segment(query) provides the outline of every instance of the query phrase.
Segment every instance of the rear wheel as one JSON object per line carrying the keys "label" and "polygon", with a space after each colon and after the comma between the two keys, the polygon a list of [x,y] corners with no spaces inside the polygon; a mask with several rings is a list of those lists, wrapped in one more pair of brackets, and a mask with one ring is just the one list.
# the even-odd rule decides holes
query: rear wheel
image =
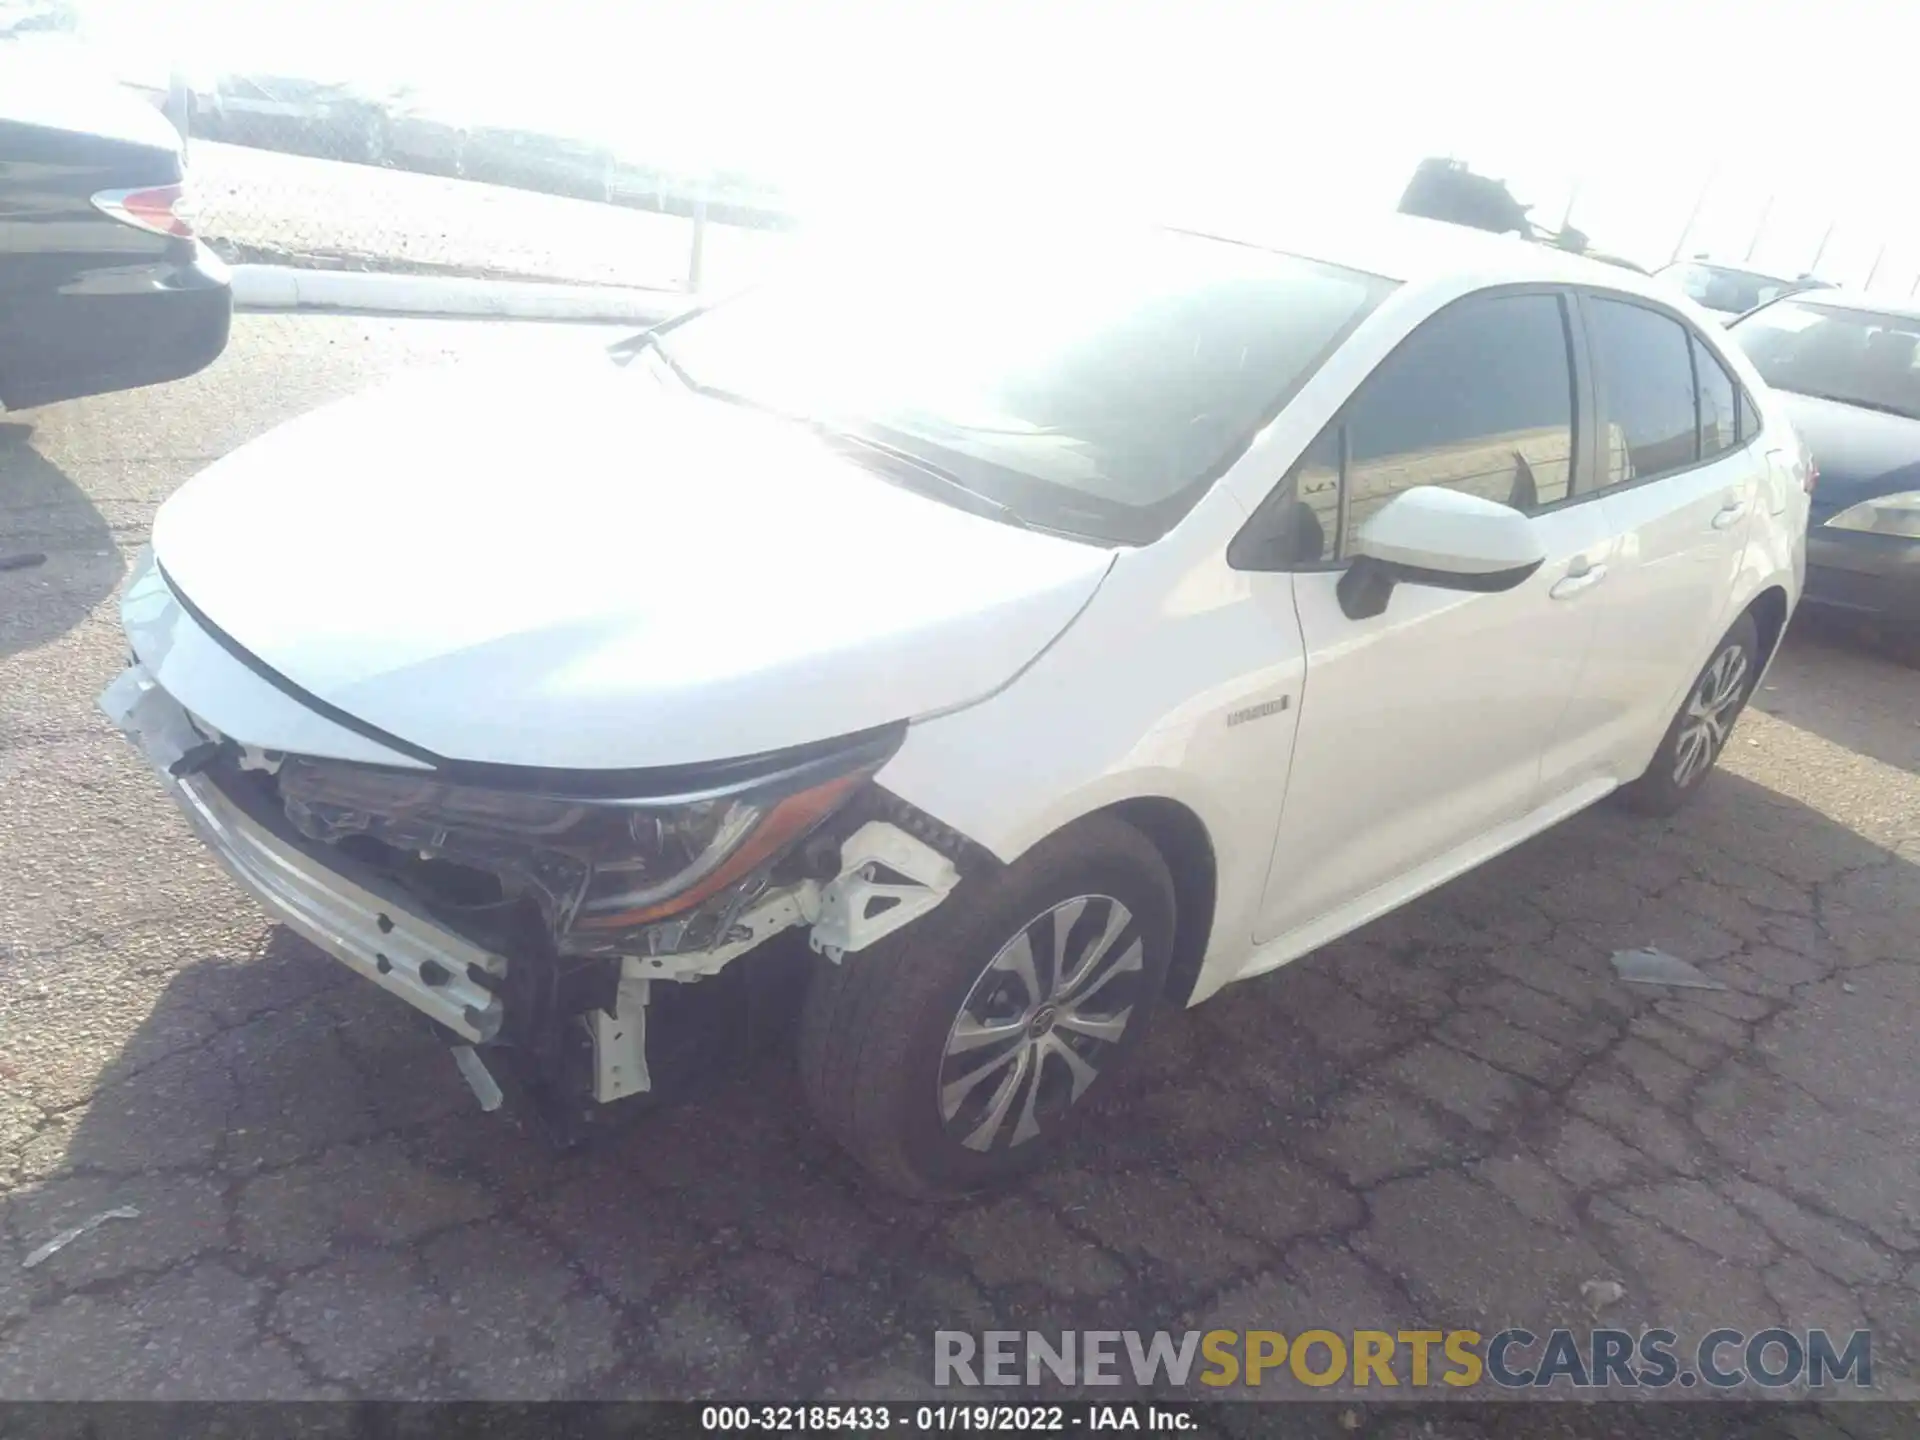
{"label": "rear wheel", "polygon": [[1758,679],[1761,666],[1758,632],[1752,616],[1743,614],[1722,640],[1689,691],[1646,773],[1621,790],[1623,802],[1637,813],[1658,817],[1673,815],[1699,788],[1716,762]]}
{"label": "rear wheel", "polygon": [[883,1184],[917,1199],[959,1195],[1010,1179],[1046,1160],[1140,1044],[1165,983],[1175,921],[1172,883],[1160,854],[1142,834],[1117,819],[1099,816],[1047,840],[1007,870],[966,881],[937,911],[892,936],[817,972],[804,1007],[800,1043],[801,1072],[812,1106],[824,1124]]}

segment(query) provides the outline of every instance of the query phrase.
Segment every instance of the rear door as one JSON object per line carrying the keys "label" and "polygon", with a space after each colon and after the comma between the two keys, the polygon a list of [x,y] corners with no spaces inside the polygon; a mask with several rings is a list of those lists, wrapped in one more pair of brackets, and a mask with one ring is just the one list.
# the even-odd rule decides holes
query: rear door
{"label": "rear door", "polygon": [[1617,547],[1600,586],[1599,630],[1564,741],[1582,753],[1566,756],[1569,767],[1594,769],[1624,783],[1639,773],[1711,647],[1732,621],[1731,603],[1753,513],[1768,502],[1763,487],[1767,466],[1756,437],[1742,436],[1740,387],[1701,332],[1678,313],[1637,297],[1589,291],[1578,297],[1589,342],[1598,410],[1599,463],[1592,478]]}

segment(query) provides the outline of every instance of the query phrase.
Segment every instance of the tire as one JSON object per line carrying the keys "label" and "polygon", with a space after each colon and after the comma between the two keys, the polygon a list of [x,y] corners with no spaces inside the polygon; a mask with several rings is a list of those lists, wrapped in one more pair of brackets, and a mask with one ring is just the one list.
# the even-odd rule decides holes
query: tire
{"label": "tire", "polygon": [[1695,794],[1710,774],[1758,679],[1761,667],[1758,631],[1751,614],[1743,614],[1726,634],[1689,689],[1647,771],[1620,791],[1623,803],[1633,812],[1650,817],[1672,816]]}
{"label": "tire", "polygon": [[[1006,869],[965,879],[935,912],[836,964],[821,961],[803,1006],[798,1048],[803,1084],[814,1112],[833,1136],[885,1186],[914,1199],[952,1198],[1010,1180],[1044,1162],[1139,1047],[1165,985],[1175,923],[1174,889],[1165,862],[1147,837],[1117,818],[1100,815],[1052,836]],[[1054,986],[1055,938],[1065,939],[1065,986]],[[1020,964],[1020,939],[1027,938],[1031,967]],[[1006,1038],[983,1040],[989,1027]]]}

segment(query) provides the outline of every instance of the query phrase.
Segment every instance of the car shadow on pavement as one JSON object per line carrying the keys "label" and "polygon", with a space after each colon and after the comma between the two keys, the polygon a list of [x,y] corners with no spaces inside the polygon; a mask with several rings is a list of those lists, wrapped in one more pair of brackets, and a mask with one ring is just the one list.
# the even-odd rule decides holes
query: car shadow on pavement
{"label": "car shadow on pavement", "polygon": [[79,624],[118,584],[125,567],[106,520],[80,488],[33,446],[31,425],[0,420],[0,659],[44,645]]}
{"label": "car shadow on pavement", "polygon": [[[279,930],[259,955],[182,955],[106,1070],[18,1141],[11,1198],[0,1213],[0,1394],[277,1397],[904,1396],[928,1394],[935,1329],[1406,1328],[1592,1325],[1583,1285],[1598,1278],[1625,1287],[1606,1322],[1698,1333],[1715,1325],[1875,1325],[1880,1376],[1915,1375],[1912,1254],[1920,1244],[1920,1074],[1912,1016],[1920,1011],[1920,868],[1806,807],[1733,774],[1719,774],[1678,822],[1643,822],[1602,806],[1295,965],[1158,1023],[1131,1084],[1097,1108],[1056,1165],[1011,1191],[948,1205],[911,1204],[871,1188],[805,1113],[787,1054],[777,1049],[697,1103],[628,1117],[589,1149],[556,1154],[520,1115],[479,1113],[447,1054],[397,1003]],[[1699,965],[1724,991],[1648,989],[1619,982],[1609,952],[1650,944]],[[126,1205],[139,1214],[106,1221],[26,1273],[19,1260],[53,1235]],[[81,994],[110,994],[113,964],[159,965],[151,942],[125,963],[103,953]]]}
{"label": "car shadow on pavement", "polygon": [[1913,701],[1920,692],[1920,642],[1870,635],[1847,621],[1812,611],[1796,616],[1761,690],[1753,697],[1752,706],[1847,750],[1910,773],[1920,773],[1920,718]]}

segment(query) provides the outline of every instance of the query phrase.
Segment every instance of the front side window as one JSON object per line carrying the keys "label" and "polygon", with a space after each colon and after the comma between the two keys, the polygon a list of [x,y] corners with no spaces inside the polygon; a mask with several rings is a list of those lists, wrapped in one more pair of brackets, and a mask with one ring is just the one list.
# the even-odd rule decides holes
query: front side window
{"label": "front side window", "polygon": [[1778,389],[1920,419],[1920,318],[1850,308],[1794,299],[1781,301],[1739,321],[1728,332],[1745,351],[1764,380]]}
{"label": "front side window", "polygon": [[1698,458],[1697,413],[1689,335],[1682,323],[1646,306],[1590,296],[1585,306],[1601,397],[1601,434],[1606,486],[1645,479],[1692,465]]}
{"label": "front side window", "polygon": [[889,444],[1037,525],[1113,543],[1147,543],[1175,523],[1393,285],[1350,269],[1173,231],[1082,238],[1022,236],[1017,241],[916,258],[884,275],[772,285],[747,293],[660,335],[658,348],[685,380],[710,393]]}
{"label": "front side window", "polygon": [[1417,485],[1439,485],[1531,511],[1567,498],[1572,480],[1574,433],[1573,385],[1562,300],[1546,293],[1472,298],[1451,307],[1423,325],[1371,375],[1345,413],[1347,505],[1340,554],[1350,553],[1359,528],[1395,495]]}

